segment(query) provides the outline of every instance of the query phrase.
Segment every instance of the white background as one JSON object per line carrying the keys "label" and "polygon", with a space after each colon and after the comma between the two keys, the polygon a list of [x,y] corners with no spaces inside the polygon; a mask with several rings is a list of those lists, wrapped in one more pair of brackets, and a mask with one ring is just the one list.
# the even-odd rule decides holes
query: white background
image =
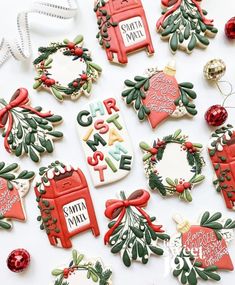
{"label": "white background", "polygon": [[[214,18],[216,27],[220,30],[217,37],[212,40],[207,50],[194,50],[193,54],[189,55],[179,51],[175,57],[177,61],[177,78],[179,82],[190,81],[194,83],[198,96],[196,103],[199,115],[193,119],[184,118],[177,121],[169,120],[153,131],[147,122],[140,123],[134,111],[126,107],[120,96],[124,80],[138,74],[142,74],[145,68],[153,66],[163,67],[171,57],[167,43],[161,41],[155,29],[155,24],[161,13],[160,0],[143,0],[156,53],[153,57],[149,58],[144,51],[129,56],[129,64],[124,67],[113,65],[108,62],[104,51],[100,47],[95,37],[97,31],[96,18],[93,12],[93,0],[82,0],[78,2],[79,10],[77,19],[73,21],[62,21],[40,16],[30,15],[30,24],[35,58],[38,46],[46,45],[53,40],[62,40],[66,37],[72,39],[78,34],[83,34],[85,38],[85,45],[92,50],[94,61],[103,66],[103,73],[98,83],[94,85],[91,99],[102,99],[109,96],[116,96],[119,100],[133,144],[135,155],[135,160],[133,169],[127,178],[115,184],[97,189],[93,188],[76,129],[76,117],[78,109],[90,99],[82,98],[75,102],[66,101],[62,104],[56,101],[53,96],[46,92],[38,93],[32,89],[35,72],[31,62],[20,63],[10,59],[0,70],[0,90],[2,98],[9,100],[14,92],[19,86],[28,88],[33,106],[41,105],[47,110],[51,109],[55,113],[63,116],[64,122],[58,129],[64,132],[64,139],[57,143],[53,155],[44,155],[39,165],[34,164],[28,157],[20,158],[7,154],[3,146],[3,138],[0,138],[1,152],[1,160],[8,163],[17,162],[25,169],[37,171],[38,167],[46,165],[56,159],[73,164],[79,165],[86,175],[95,206],[101,232],[101,236],[95,239],[89,231],[73,238],[73,244],[75,248],[91,257],[102,257],[103,261],[113,269],[113,284],[120,285],[132,283],[136,285],[177,284],[171,275],[164,276],[165,267],[163,258],[152,257],[147,265],[134,264],[128,269],[123,265],[119,256],[115,256],[110,253],[110,248],[104,246],[103,238],[108,222],[104,215],[104,204],[107,199],[112,198],[121,190],[133,191],[137,189],[147,187],[142,166],[142,154],[138,146],[139,142],[144,139],[149,140],[166,135],[180,128],[189,135],[192,141],[203,143],[205,147],[203,153],[207,164],[204,170],[207,180],[193,190],[193,202],[189,204],[179,201],[177,197],[164,199],[153,193],[146,211],[157,217],[158,221],[165,225],[168,233],[174,233],[176,228],[171,216],[177,211],[192,221],[196,221],[198,216],[205,210],[222,211],[225,216],[235,218],[234,212],[228,211],[220,195],[216,193],[212,183],[213,171],[206,150],[206,146],[211,131],[204,121],[204,114],[207,108],[213,104],[222,102],[222,97],[214,86],[210,86],[203,78],[203,67],[208,60],[215,58],[221,58],[227,63],[227,71],[224,79],[229,80],[235,85],[235,42],[228,41],[224,34],[224,23],[235,14],[235,2],[231,0],[224,1],[216,0],[202,1],[202,7],[209,11],[209,18]],[[50,246],[46,234],[39,229],[39,224],[36,219],[38,213],[33,188],[26,199],[26,207],[28,218],[26,223],[15,222],[12,232],[0,231],[0,284],[9,285],[47,285],[53,280],[50,274],[51,270],[70,259],[70,250],[61,249]],[[17,12],[28,8],[32,1],[28,0],[9,1],[1,1],[0,18],[0,27],[1,35],[10,36],[16,35],[16,18]],[[27,248],[30,253],[32,260],[29,270],[23,274],[16,274],[9,271],[6,266],[6,259],[10,251],[19,247]],[[235,277],[235,273],[223,272],[221,284],[230,284]],[[235,241],[230,246],[230,252],[235,263]],[[229,122],[234,124],[234,114],[230,108],[229,113]],[[231,98],[230,105],[234,104],[235,99]]]}

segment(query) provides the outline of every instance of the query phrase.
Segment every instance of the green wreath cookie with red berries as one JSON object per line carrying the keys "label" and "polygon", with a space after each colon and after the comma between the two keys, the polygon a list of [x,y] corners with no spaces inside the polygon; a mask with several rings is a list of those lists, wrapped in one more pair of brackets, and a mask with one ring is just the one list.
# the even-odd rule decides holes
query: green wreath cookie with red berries
{"label": "green wreath cookie with red berries", "polygon": [[73,100],[77,99],[82,95],[90,96],[93,82],[97,80],[102,71],[101,67],[93,62],[89,50],[83,47],[83,36],[79,35],[72,42],[66,39],[61,43],[52,43],[47,47],[39,47],[38,51],[41,54],[35,59],[33,63],[35,66],[37,72],[37,76],[35,78],[34,89],[44,88],[50,91],[58,101],[63,101],[64,97],[69,97]]}
{"label": "green wreath cookie with red berries", "polygon": [[174,134],[166,136],[161,140],[154,140],[152,146],[144,142],[140,142],[140,147],[144,152],[143,160],[145,173],[149,183],[149,187],[153,190],[157,190],[163,196],[178,194],[179,198],[190,203],[192,200],[191,192],[195,184],[197,184],[203,181],[205,177],[201,174],[204,163],[203,157],[201,155],[202,145],[198,143],[193,143],[188,141],[188,137],[182,134],[181,130],[177,130]]}

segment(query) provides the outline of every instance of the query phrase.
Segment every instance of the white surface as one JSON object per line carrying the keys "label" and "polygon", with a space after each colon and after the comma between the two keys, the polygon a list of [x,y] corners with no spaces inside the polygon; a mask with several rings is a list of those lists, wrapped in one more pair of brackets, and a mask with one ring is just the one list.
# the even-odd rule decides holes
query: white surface
{"label": "white surface", "polygon": [[[223,59],[227,65],[227,72],[224,78],[230,80],[235,85],[235,42],[228,42],[223,31],[225,22],[235,14],[235,2],[231,0],[224,1],[214,0],[202,1],[202,6],[209,11],[209,18],[215,18],[216,25],[219,29],[219,33],[216,38],[212,40],[207,50],[195,50],[191,56],[179,51],[175,57],[177,61],[177,78],[179,82],[192,81],[198,94],[196,102],[199,113],[197,117],[193,119],[182,118],[177,121],[169,120],[153,131],[147,121],[140,124],[134,111],[125,106],[124,102],[120,102],[128,130],[132,139],[135,153],[135,160],[132,172],[123,180],[114,184],[96,190],[92,185],[76,129],[76,120],[77,110],[91,99],[83,97],[76,102],[67,101],[60,105],[51,94],[44,92],[37,93],[32,88],[35,73],[31,62],[21,63],[10,60],[0,69],[0,80],[1,96],[8,100],[17,88],[22,86],[28,88],[33,106],[40,105],[62,115],[65,122],[58,128],[64,132],[65,138],[56,144],[55,152],[51,155],[44,155],[39,166],[45,165],[56,159],[80,165],[87,177],[96,210],[101,232],[101,236],[95,239],[90,231],[73,238],[74,247],[88,256],[101,256],[106,265],[110,265],[114,270],[113,285],[125,285],[131,283],[136,285],[177,284],[177,280],[170,275],[164,274],[165,269],[164,258],[152,257],[147,265],[143,265],[134,263],[130,269],[125,268],[119,257],[110,253],[110,248],[103,246],[103,238],[108,222],[104,215],[104,204],[107,199],[115,197],[115,193],[121,190],[133,190],[147,187],[147,183],[142,166],[142,154],[138,144],[141,140],[164,136],[181,127],[184,133],[188,133],[193,141],[201,142],[206,146],[211,131],[205,123],[203,116],[207,108],[213,104],[222,102],[222,96],[203,79],[203,66],[208,60],[218,57]],[[97,84],[94,85],[92,98],[97,99],[112,96],[120,97],[124,80],[137,74],[141,74],[147,67],[157,65],[161,68],[165,66],[171,56],[167,43],[161,41],[155,30],[155,25],[160,13],[160,0],[143,0],[156,53],[153,57],[148,58],[145,51],[129,56],[129,63],[125,68],[110,64],[107,60],[105,52],[99,46],[95,37],[97,30],[96,20],[93,10],[93,0],[79,1],[79,12],[76,22],[51,19],[41,16],[30,16],[32,39],[34,46],[34,55],[37,56],[37,47],[56,39],[72,38],[81,32],[85,37],[85,46],[92,50],[94,61],[103,66],[103,73]],[[46,285],[52,280],[50,274],[51,270],[70,259],[71,251],[57,248],[50,246],[45,232],[42,232],[36,219],[38,212],[33,188],[25,200],[28,217],[27,223],[23,224],[15,221],[12,232],[0,231],[0,252],[1,284],[8,285]],[[207,164],[204,170],[206,181],[193,189],[193,202],[189,204],[180,201],[175,197],[163,200],[158,194],[152,194],[147,210],[151,214],[156,215],[159,221],[166,226],[167,231],[171,233],[175,232],[176,227],[171,217],[175,212],[179,212],[190,220],[195,221],[202,211],[208,210],[221,211],[227,216],[235,218],[235,214],[226,209],[223,199],[215,192],[212,182],[213,172],[205,149],[204,154]],[[27,0],[9,1],[1,1],[0,34],[16,34],[16,12],[27,8],[31,1]],[[32,257],[31,265],[28,271],[20,276],[7,270],[5,261],[11,250],[19,247],[23,247],[28,249]],[[23,168],[37,171],[39,165],[34,164],[28,157],[20,158],[7,154],[3,146],[3,138],[0,138],[1,152],[1,159],[9,163],[14,162],[20,163]],[[229,273],[221,273],[222,279],[221,284],[231,284],[235,277],[235,272]],[[235,263],[235,242],[230,243],[230,252]],[[235,124],[233,109],[229,109],[229,122]],[[235,105],[233,96],[228,103]]]}

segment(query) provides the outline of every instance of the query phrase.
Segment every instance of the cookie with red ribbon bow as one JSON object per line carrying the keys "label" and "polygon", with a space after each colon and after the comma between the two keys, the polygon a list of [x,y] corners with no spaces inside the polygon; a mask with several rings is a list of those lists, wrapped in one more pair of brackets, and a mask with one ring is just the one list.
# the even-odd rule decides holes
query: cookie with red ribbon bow
{"label": "cookie with red ribbon bow", "polygon": [[34,172],[30,171],[24,170],[20,172],[19,170],[19,166],[16,162],[7,166],[4,162],[0,162],[0,229],[8,230],[12,228],[11,221],[13,219],[21,221],[26,221],[26,216],[23,203],[23,199],[29,191],[30,185],[30,181],[34,176]]}
{"label": "cookie with red ribbon bow", "polygon": [[108,225],[109,229],[105,235],[104,240],[105,244],[109,244],[111,247],[111,252],[114,254],[120,253],[125,266],[130,267],[133,260],[139,261],[145,264],[147,263],[151,254],[162,255],[164,252],[163,248],[158,245],[160,240],[164,241],[169,239],[168,235],[164,233],[161,225],[155,225],[153,222],[157,219],[154,217],[150,217],[143,208],[146,207],[151,195],[145,190],[136,190],[127,198],[122,190],[120,193],[120,200],[116,200],[112,199],[107,201],[106,204],[105,216],[112,221]]}
{"label": "cookie with red ribbon bow", "polygon": [[58,115],[54,115],[50,112],[46,113],[42,112],[42,107],[38,107],[32,108],[29,104],[28,90],[24,88],[19,88],[12,97],[8,104],[4,99],[0,99],[0,129],[3,129],[4,144],[5,148],[9,153],[14,153],[17,157],[27,154],[34,162],[38,162],[42,153],[46,152],[50,153],[54,150],[53,141],[56,139],[60,138],[64,135],[58,131],[54,131],[54,124],[62,123],[62,117]]}
{"label": "cookie with red ribbon bow", "polygon": [[199,224],[190,224],[188,220],[184,220],[180,215],[176,215],[173,217],[177,224],[177,231],[180,232],[172,237],[171,236],[170,247],[173,257],[173,273],[174,277],[177,277],[182,284],[196,285],[199,280],[205,281],[209,280],[218,281],[221,279],[217,271],[220,270],[227,270],[232,271],[234,268],[231,258],[228,251],[228,243],[234,239],[234,234],[235,222],[231,219],[224,219],[219,211],[213,214],[206,211],[200,218]]}
{"label": "cookie with red ribbon bow", "polygon": [[181,49],[186,50],[187,53],[191,53],[196,46],[205,48],[210,44],[208,37],[215,37],[218,31],[214,26],[213,21],[206,18],[207,12],[201,8],[199,2],[202,0],[163,0],[161,1],[163,8],[163,14],[158,21],[156,25],[158,31],[161,35],[161,39],[169,41],[169,46],[172,53],[176,53],[177,49]]}

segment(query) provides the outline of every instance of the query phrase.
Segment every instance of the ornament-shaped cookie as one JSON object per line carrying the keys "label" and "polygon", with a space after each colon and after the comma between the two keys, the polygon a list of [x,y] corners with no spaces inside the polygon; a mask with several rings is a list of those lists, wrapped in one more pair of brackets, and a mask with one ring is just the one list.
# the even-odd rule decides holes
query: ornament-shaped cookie
{"label": "ornament-shaped cookie", "polygon": [[149,55],[153,54],[154,50],[148,25],[144,9],[141,0],[130,0],[126,1],[120,0],[95,0],[94,10],[97,17],[97,23],[99,31],[96,36],[100,44],[106,51],[107,57],[109,61],[122,64],[126,64],[128,61],[127,55],[130,53],[135,52],[139,50],[146,49]]}
{"label": "ornament-shaped cookie", "polygon": [[97,80],[102,70],[100,66],[93,62],[89,49],[83,47],[83,36],[79,35],[72,42],[65,38],[63,42],[56,43],[52,43],[47,47],[39,47],[38,51],[41,54],[35,59],[33,63],[35,66],[37,72],[37,76],[35,78],[34,89],[42,88],[51,92],[57,100],[62,101],[66,98],[74,100],[78,99],[82,95],[88,96],[91,94],[93,82]]}
{"label": "ornament-shaped cookie", "polygon": [[84,175],[80,169],[56,161],[47,167],[41,167],[39,170],[39,176],[35,182],[35,191],[38,204],[41,214],[38,219],[41,223],[40,229],[46,231],[51,245],[59,247],[68,248],[72,248],[71,237],[82,232],[91,229],[94,236],[99,236],[99,230],[93,205],[86,179]]}
{"label": "ornament-shaped cookie", "polygon": [[69,266],[60,267],[52,271],[52,275],[55,277],[55,281],[50,285],[90,285],[94,284],[105,285],[112,285],[111,277],[112,279],[112,271],[108,268],[105,267],[100,259],[87,259],[83,254],[79,254],[77,250],[72,250],[72,257],[70,263],[69,261]]}
{"label": "ornament-shaped cookie", "polygon": [[185,50],[187,53],[191,53],[195,47],[206,48],[210,43],[208,38],[214,38],[218,31],[214,26],[213,21],[206,18],[207,12],[200,7],[200,0],[161,0],[163,7],[163,14],[158,21],[156,26],[158,31],[161,35],[161,39],[169,41],[169,46],[172,53],[175,53],[179,49]]}
{"label": "ornament-shaped cookie", "polygon": [[214,179],[213,184],[215,185],[217,192],[222,194],[226,205],[228,209],[235,210],[235,181],[234,164],[235,158],[234,160],[235,154],[235,131],[232,125],[227,124],[227,125],[217,129],[212,133],[210,142],[208,148],[209,155],[212,162],[213,167],[216,174],[216,179]]}
{"label": "ornament-shaped cookie", "polygon": [[62,122],[62,116],[54,115],[50,112],[43,112],[40,106],[34,108],[29,105],[28,91],[24,88],[19,88],[14,94],[9,103],[7,103],[4,99],[0,99],[0,129],[3,129],[4,144],[5,148],[9,153],[14,153],[17,157],[26,154],[35,162],[39,162],[41,154],[46,153],[44,152],[53,153],[54,145],[53,141],[64,136],[62,133],[54,130],[54,124],[58,124]]}
{"label": "ornament-shaped cookie", "polygon": [[234,268],[231,258],[228,251],[228,244],[234,237],[235,222],[230,219],[222,219],[222,214],[218,212],[213,214],[206,212],[201,217],[200,224],[190,225],[189,221],[183,219],[178,214],[173,217],[177,224],[177,229],[179,233],[171,238],[170,245],[173,254],[174,266],[173,275],[178,278],[181,283],[190,285],[198,283],[198,278],[202,281],[212,280],[219,281],[220,277],[217,272],[219,270],[228,270],[232,271]]}
{"label": "ornament-shaped cookie", "polygon": [[15,220],[24,221],[26,220],[26,215],[23,203],[23,199],[29,191],[30,187],[30,181],[34,176],[34,172],[25,170],[20,172],[19,169],[19,164],[15,163],[8,165],[5,164],[5,162],[0,162],[0,229],[4,229],[8,230],[12,228],[11,220]]}
{"label": "ornament-shaped cookie", "polygon": [[104,238],[105,244],[109,244],[111,247],[111,252],[114,254],[120,253],[123,263],[129,268],[134,260],[147,264],[151,254],[161,255],[165,252],[159,244],[160,240],[164,241],[169,239],[168,235],[164,233],[162,226],[153,224],[156,219],[155,217],[150,217],[143,208],[146,207],[151,195],[146,190],[135,190],[128,198],[122,190],[120,193],[120,200],[111,199],[106,202],[105,216],[112,221],[108,225],[109,229]]}
{"label": "ornament-shaped cookie", "polygon": [[197,96],[193,89],[193,83],[186,82],[179,84],[178,83],[175,77],[176,70],[175,69],[175,64],[172,62],[166,66],[164,70],[160,71],[154,68],[148,69],[144,76],[135,76],[134,81],[130,80],[125,80],[126,89],[122,92],[122,96],[127,105],[132,105],[136,112],[140,121],[147,119],[154,130],[160,123],[169,117],[176,118],[182,117],[186,115],[190,116],[194,116],[197,114],[196,107],[192,102]]}
{"label": "ornament-shaped cookie", "polygon": [[133,153],[130,141],[119,106],[114,98],[107,98],[109,99],[94,101],[84,106],[79,112],[77,117],[78,129],[83,148],[94,185],[99,186],[111,183],[121,179],[128,175],[131,170],[133,159]]}
{"label": "ornament-shaped cookie", "polygon": [[162,196],[175,195],[179,196],[179,198],[187,202],[192,202],[192,197],[191,192],[195,185],[203,181],[205,177],[201,174],[204,163],[203,157],[201,155],[202,145],[198,143],[193,143],[188,140],[188,136],[182,134],[181,130],[177,130],[174,134],[166,136],[162,139],[154,140],[151,145],[145,142],[140,142],[140,147],[144,153],[143,159],[145,174],[148,180],[149,187],[153,190],[159,192]]}

